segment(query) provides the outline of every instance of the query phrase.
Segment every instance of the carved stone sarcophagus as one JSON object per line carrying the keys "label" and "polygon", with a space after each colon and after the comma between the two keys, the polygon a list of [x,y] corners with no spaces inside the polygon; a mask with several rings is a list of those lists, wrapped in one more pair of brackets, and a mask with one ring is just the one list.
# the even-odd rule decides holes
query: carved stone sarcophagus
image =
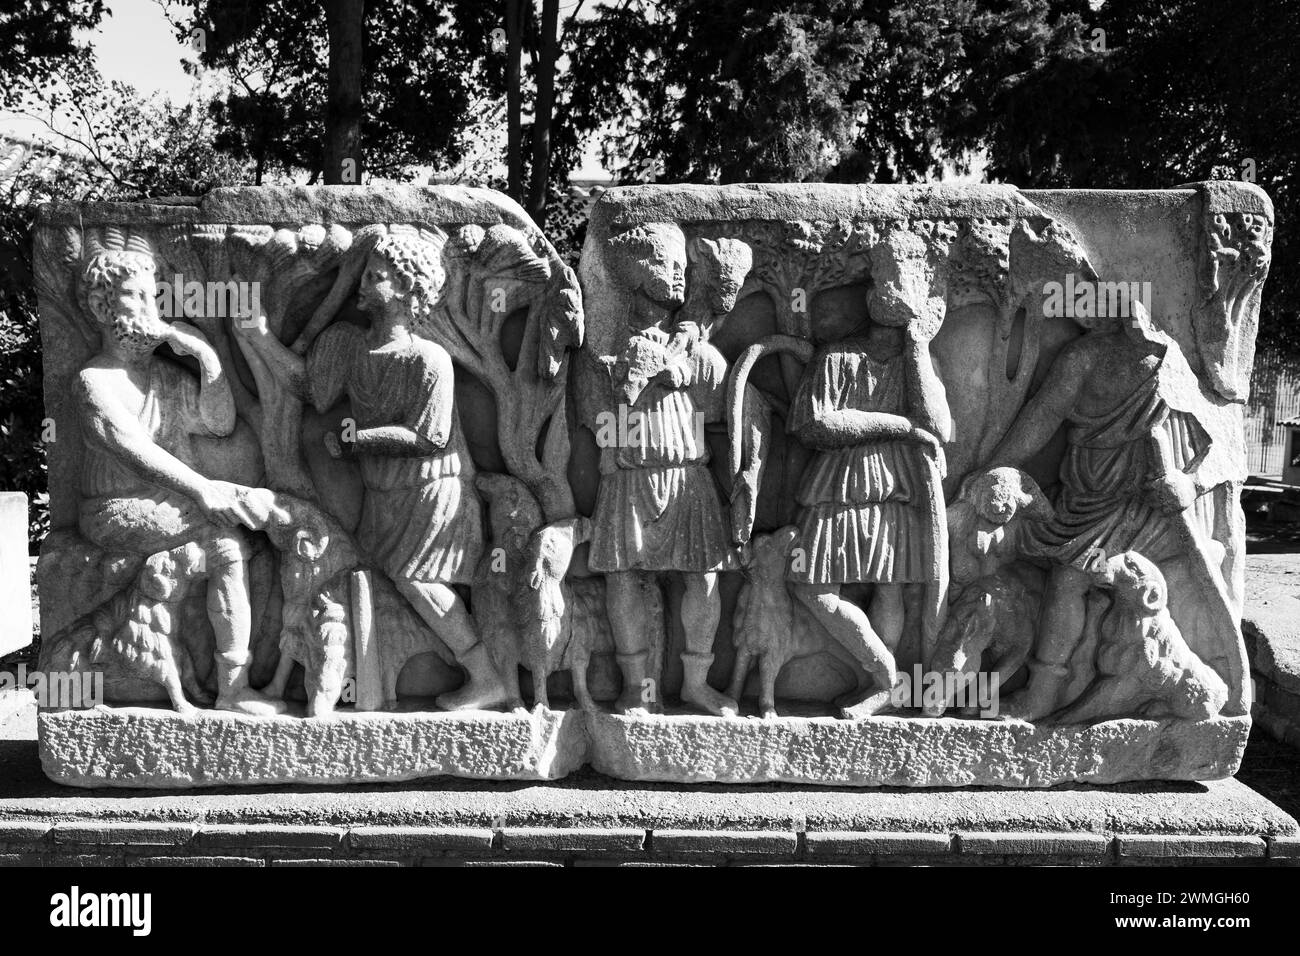
{"label": "carved stone sarcophagus", "polygon": [[191,202],[47,207],[35,233],[46,370],[53,528],[39,563],[46,672],[103,675],[103,705],[41,712],[41,756],[52,779],[76,785],[171,786],[410,779],[435,775],[551,780],[586,764],[620,779],[932,786],[1222,778],[1235,772],[1249,732],[1250,683],[1240,629],[1244,549],[1242,416],[1274,217],[1266,195],[1240,183],[1146,192],[1021,191],[1004,186],[652,186],[611,189],[594,207],[577,276],[515,204],[493,192],[458,189],[226,189]]}

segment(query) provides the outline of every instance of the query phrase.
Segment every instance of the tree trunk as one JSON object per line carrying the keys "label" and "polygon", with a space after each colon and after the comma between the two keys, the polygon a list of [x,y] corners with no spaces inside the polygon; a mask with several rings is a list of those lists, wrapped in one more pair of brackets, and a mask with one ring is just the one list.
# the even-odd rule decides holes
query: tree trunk
{"label": "tree trunk", "polygon": [[363,58],[363,43],[365,0],[324,0],[327,23],[329,51],[328,85],[325,130],[324,178],[326,184],[361,184],[361,131],[362,111],[361,92],[364,73]]}
{"label": "tree trunk", "polygon": [[507,192],[516,202],[523,203],[521,62],[522,56],[522,39],[524,20],[523,4],[532,0],[504,0],[507,43],[506,84],[507,140],[508,181]]}
{"label": "tree trunk", "polygon": [[529,198],[526,209],[540,228],[545,220],[550,163],[550,137],[554,109],[555,73],[559,47],[558,34],[559,0],[543,0],[541,27],[541,47],[537,73],[537,93],[533,131]]}

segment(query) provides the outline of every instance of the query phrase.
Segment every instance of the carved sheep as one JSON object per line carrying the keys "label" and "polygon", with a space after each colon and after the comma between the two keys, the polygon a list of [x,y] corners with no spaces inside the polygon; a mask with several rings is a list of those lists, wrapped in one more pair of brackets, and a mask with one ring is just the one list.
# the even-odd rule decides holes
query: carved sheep
{"label": "carved sheep", "polygon": [[202,577],[203,549],[191,544],[152,555],[143,562],[131,584],[44,641],[40,665],[43,670],[63,672],[105,670],[116,676],[153,682],[163,687],[174,710],[186,716],[196,711],[194,704],[210,705],[214,699],[199,684],[190,654],[178,638],[179,608],[193,582]]}
{"label": "carved sheep", "polygon": [[1224,680],[1191,650],[1169,612],[1165,578],[1155,564],[1137,552],[1131,551],[1094,562],[1089,571],[1096,586],[1111,593],[1111,606],[1102,619],[1096,658],[1097,675],[1078,699],[1051,717],[1053,723],[1078,724],[1129,716],[1205,720],[1218,715],[1229,695]]}

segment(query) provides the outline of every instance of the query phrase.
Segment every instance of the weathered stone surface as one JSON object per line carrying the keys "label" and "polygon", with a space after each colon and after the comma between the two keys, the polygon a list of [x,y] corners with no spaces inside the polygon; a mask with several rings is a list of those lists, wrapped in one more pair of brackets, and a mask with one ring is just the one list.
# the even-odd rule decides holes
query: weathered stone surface
{"label": "weathered stone surface", "polygon": [[1214,779],[1234,774],[1248,739],[1249,719],[1224,718],[1198,723],[1117,720],[1086,727],[1042,728],[1019,722],[884,717],[869,721],[841,721],[830,718],[791,718],[717,721],[695,716],[663,716],[633,720],[611,714],[591,717],[592,763],[598,771],[621,779],[734,783],[786,782],[870,786],[955,786],[978,785],[1039,787],[1071,782],[1107,783],[1143,779]]}
{"label": "weathered stone surface", "polygon": [[490,829],[477,828],[422,827],[408,826],[364,826],[351,829],[348,834],[348,844],[351,849],[364,852],[377,851],[385,852],[404,851],[427,853],[439,853],[453,851],[487,851],[492,847],[494,836]]}
{"label": "weathered stone surface", "polygon": [[169,711],[146,708],[99,708],[88,711],[48,711],[39,715],[42,766],[52,779],[72,786],[158,787],[162,788],[283,783],[341,784],[447,775],[489,779],[539,780],[560,778],[582,765],[586,747],[581,715],[574,713],[511,714],[471,713],[340,714],[330,719],[305,719],[288,716],[262,719],[216,712],[185,718]]}
{"label": "weathered stone surface", "polygon": [[571,851],[587,851],[621,853],[640,851],[644,846],[646,835],[644,830],[632,829],[544,828],[525,827],[521,828],[507,828],[503,831],[502,850],[512,853]]}
{"label": "weathered stone surface", "polygon": [[1248,836],[1214,835],[1185,836],[1146,834],[1135,834],[1120,837],[1118,841],[1118,853],[1120,857],[1151,858],[1189,857],[1198,858],[1221,858],[1264,857],[1266,850],[1264,838]]}
{"label": "weathered stone surface", "polygon": [[798,835],[795,831],[705,830],[659,830],[653,834],[653,849],[656,854],[670,855],[747,856],[793,856],[798,846]]}
{"label": "weathered stone surface", "polygon": [[[550,782],[458,780],[441,777],[392,786],[337,789],[271,785],[227,789],[110,791],[69,788],[49,781],[39,765],[35,711],[18,726],[11,726],[0,750],[0,819],[15,839],[7,852],[30,853],[51,845],[47,835],[54,823],[79,823],[108,829],[152,822],[238,829],[255,842],[258,830],[280,829],[292,834],[321,828],[356,836],[390,827],[403,837],[427,834],[436,842],[463,836],[469,843],[428,847],[431,852],[491,853],[492,835],[505,829],[651,831],[674,830],[733,830],[804,833],[810,853],[815,841],[856,838],[937,842],[947,852],[957,833],[1261,836],[1294,843],[1300,830],[1294,818],[1240,781],[1130,783],[1110,786],[1073,785],[1043,790],[997,788],[908,790],[773,784],[757,787],[677,786],[616,781],[584,769],[558,786]],[[423,854],[421,847],[397,842],[384,851],[377,846],[353,849],[363,855]],[[883,843],[875,851],[888,854],[906,847]],[[266,837],[278,845],[289,837]]]}
{"label": "weathered stone surface", "polygon": [[[28,505],[26,495],[19,492],[1,491],[0,496],[0,607],[5,609],[0,619],[0,656],[26,647],[31,643],[33,634],[33,620],[31,610],[31,582],[28,537]],[[4,689],[0,689],[0,697],[7,693]]]}
{"label": "weathered stone surface", "polygon": [[808,831],[805,837],[807,852],[813,856],[848,856],[865,857],[877,855],[917,855],[932,854],[939,855],[951,852],[953,839],[948,833],[904,833],[833,831]]}
{"label": "weathered stone surface", "polygon": [[198,830],[194,825],[143,822],[137,824],[108,826],[85,823],[60,823],[53,828],[52,837],[55,844],[69,844],[140,845],[175,845],[188,843]]}
{"label": "weathered stone surface", "polygon": [[[50,449],[52,529],[41,558],[46,671],[104,672],[110,709],[42,715],[42,764],[53,779],[79,786],[170,787],[405,780],[437,775],[551,781],[586,766],[633,781],[926,787],[1224,778],[1237,768],[1250,724],[1251,688],[1240,624],[1244,567],[1242,408],[1274,221],[1268,196],[1244,183],[1218,183],[1160,192],[1021,191],[1009,186],[736,185],[611,188],[593,208],[578,277],[517,205],[492,191],[451,188],[228,188],[191,201],[50,206],[34,232],[49,414],[63,439]],[[978,705],[950,689],[922,697],[922,680],[984,679]]]}
{"label": "weathered stone surface", "polygon": [[340,714],[325,720],[282,716],[264,725],[252,717],[212,713],[186,718],[162,709],[99,708],[88,711],[47,711],[39,715],[42,765],[53,780],[77,786],[169,787],[266,784],[276,782],[341,783],[449,775],[501,779],[559,779],[588,763],[601,773],[625,780],[920,787],[977,785],[1035,787],[1074,782],[1113,783],[1128,780],[1205,780],[1232,776],[1239,764],[1250,729],[1246,718],[1222,718],[1201,722],[1117,720],[1086,727],[1039,728],[1023,722],[884,717],[869,721],[844,721],[829,717],[719,720],[697,715],[631,717],[575,711],[516,714]]}
{"label": "weathered stone surface", "polygon": [[958,835],[958,849],[962,855],[1008,855],[1049,857],[1054,856],[1104,856],[1109,852],[1110,841],[1104,834],[1014,833],[987,832],[983,833],[963,832]]}

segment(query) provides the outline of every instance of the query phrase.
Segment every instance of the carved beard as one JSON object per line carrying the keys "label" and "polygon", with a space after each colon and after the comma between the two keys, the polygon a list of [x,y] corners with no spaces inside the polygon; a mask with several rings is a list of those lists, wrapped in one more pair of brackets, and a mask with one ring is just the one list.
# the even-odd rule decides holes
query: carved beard
{"label": "carved beard", "polygon": [[166,327],[157,317],[136,315],[129,313],[123,313],[114,317],[112,325],[112,333],[119,346],[129,351],[142,354],[151,352],[165,341]]}

